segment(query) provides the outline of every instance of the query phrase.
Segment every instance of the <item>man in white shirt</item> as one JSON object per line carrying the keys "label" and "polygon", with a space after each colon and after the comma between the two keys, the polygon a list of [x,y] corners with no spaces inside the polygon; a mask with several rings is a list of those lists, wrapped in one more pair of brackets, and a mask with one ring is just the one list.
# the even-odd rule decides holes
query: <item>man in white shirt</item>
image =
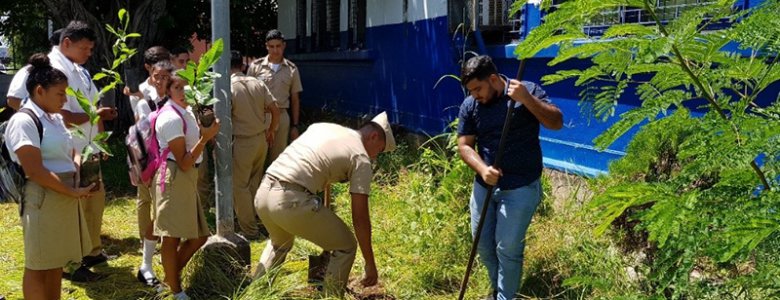
{"label": "man in white shirt", "polygon": [[[26,87],[26,80],[27,82],[29,64],[18,70],[14,77],[13,77],[8,89],[6,107],[10,108],[14,111],[9,111],[11,114],[16,111],[18,111],[23,104],[22,102],[29,96]],[[60,42],[61,33],[63,29],[62,28],[53,32],[49,40],[52,47],[52,51],[58,47]]]}
{"label": "man in white shirt", "polygon": [[[94,30],[86,23],[79,21],[71,21],[61,34],[60,46],[48,53],[53,67],[63,72],[68,78],[68,86],[83,93],[95,107],[99,103],[94,103],[98,90],[92,81],[91,76],[87,70],[81,66],[87,62],[92,53],[96,38]],[[93,193],[91,197],[84,202],[84,211],[86,221],[93,247],[89,255],[84,257],[81,267],[68,276],[73,281],[82,282],[100,280],[103,276],[90,272],[89,267],[108,261],[108,257],[103,251],[100,235],[105,204],[105,191],[101,182],[99,190]],[[90,124],[89,117],[82,108],[75,97],[68,96],[67,101],[61,111],[64,123],[69,126],[79,126],[84,134],[83,137],[73,136],[73,143],[78,155],[86,147],[91,147],[90,143],[102,128],[102,121],[95,125]],[[115,109],[108,107],[102,107],[97,110],[102,120],[111,120],[116,117],[117,113]]]}

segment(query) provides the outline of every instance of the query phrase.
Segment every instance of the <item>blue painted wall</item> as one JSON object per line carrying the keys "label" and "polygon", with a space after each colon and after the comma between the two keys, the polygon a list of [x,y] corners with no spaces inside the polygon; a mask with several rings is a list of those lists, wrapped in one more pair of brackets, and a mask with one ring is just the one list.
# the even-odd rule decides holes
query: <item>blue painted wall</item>
{"label": "blue painted wall", "polygon": [[[293,54],[289,56],[301,69],[304,91],[302,97],[304,107],[325,108],[349,115],[360,117],[386,111],[390,114],[391,122],[402,125],[409,130],[433,135],[445,131],[449,123],[457,117],[458,107],[464,97],[459,82],[453,79],[444,79],[435,90],[434,85],[441,76],[448,74],[458,75],[461,39],[449,34],[446,16],[416,22],[370,27],[366,31],[366,50],[354,51]],[[545,166],[590,176],[607,172],[609,162],[622,156],[629,140],[638,129],[634,128],[607,149],[600,151],[594,149],[592,140],[618,120],[620,114],[640,104],[632,91],[627,91],[617,108],[615,116],[604,122],[591,118],[579,104],[579,89],[573,86],[573,80],[544,87],[554,102],[564,113],[564,129],[557,131],[542,129],[541,137]],[[539,82],[542,76],[564,69],[589,67],[586,61],[570,61],[554,67],[546,66],[558,49],[547,49],[528,61],[524,80]],[[519,62],[513,57],[514,45],[495,45],[487,47],[487,53],[493,57],[501,72],[515,78]],[[542,13],[536,8],[528,6],[524,12],[528,29],[540,25]],[[780,84],[774,84],[757,102],[765,105],[775,100],[780,90]],[[346,33],[342,32],[343,41]]]}

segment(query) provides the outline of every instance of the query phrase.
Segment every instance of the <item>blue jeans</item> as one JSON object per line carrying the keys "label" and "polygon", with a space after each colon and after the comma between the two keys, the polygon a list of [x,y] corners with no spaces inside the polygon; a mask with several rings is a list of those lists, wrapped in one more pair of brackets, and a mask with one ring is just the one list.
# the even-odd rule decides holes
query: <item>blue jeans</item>
{"label": "blue jeans", "polygon": [[[486,266],[493,290],[497,292],[497,300],[513,299],[520,285],[522,274],[525,240],[526,232],[537,207],[540,202],[542,192],[539,178],[530,184],[516,189],[504,190],[497,188],[491,198],[477,249],[482,263]],[[471,222],[472,236],[476,234],[480,215],[484,204],[485,198],[489,190],[475,182],[473,192],[470,200]]]}

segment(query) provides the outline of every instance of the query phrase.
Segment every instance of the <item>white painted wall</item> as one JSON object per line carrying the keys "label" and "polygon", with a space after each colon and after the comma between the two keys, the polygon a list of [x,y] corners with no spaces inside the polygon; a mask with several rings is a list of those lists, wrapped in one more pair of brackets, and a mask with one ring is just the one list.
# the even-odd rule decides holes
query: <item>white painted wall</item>
{"label": "white painted wall", "polygon": [[447,12],[447,0],[409,0],[409,9],[408,13],[409,21],[413,22],[428,19],[444,16],[446,16]]}
{"label": "white painted wall", "polygon": [[279,30],[283,33],[286,39],[296,39],[296,0],[278,0],[278,17],[277,26]]}
{"label": "white painted wall", "polygon": [[[367,26],[370,27],[402,23],[404,21],[403,0],[367,0]],[[408,22],[412,22],[444,16],[447,14],[447,0],[408,0],[408,9],[407,14]]]}
{"label": "white painted wall", "polygon": [[348,17],[349,9],[349,0],[341,0],[340,3],[340,15],[339,13],[340,18],[339,25],[340,31],[347,31],[348,29],[349,15]]}
{"label": "white painted wall", "polygon": [[[367,0],[367,27],[371,27],[394,24],[404,23],[403,0]],[[412,22],[444,16],[447,14],[447,0],[408,0],[407,22]],[[278,22],[278,27],[285,35],[288,39],[296,38],[296,0],[278,0],[278,9],[279,13]],[[348,21],[349,5],[348,0],[340,0],[340,30],[344,31],[348,30]],[[306,23],[306,35],[311,36],[311,23],[309,18]],[[306,0],[307,17],[311,15],[311,4],[312,0]]]}

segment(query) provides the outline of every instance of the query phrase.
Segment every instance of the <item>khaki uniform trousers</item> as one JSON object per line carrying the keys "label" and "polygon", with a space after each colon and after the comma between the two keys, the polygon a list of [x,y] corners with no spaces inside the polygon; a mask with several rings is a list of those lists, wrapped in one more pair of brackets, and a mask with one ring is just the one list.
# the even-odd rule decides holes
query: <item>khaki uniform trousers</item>
{"label": "khaki uniform trousers", "polygon": [[322,207],[322,200],[308,192],[302,186],[278,181],[266,175],[263,180],[255,197],[255,204],[258,213],[270,235],[270,240],[263,251],[255,276],[261,276],[269,269],[282,263],[292,246],[296,236],[309,240],[326,251],[333,251],[326,271],[325,280],[327,287],[344,291],[348,281],[350,271],[355,259],[357,245],[354,235],[350,229],[333,211],[326,207]]}
{"label": "khaki uniform trousers", "polygon": [[[288,109],[284,108],[280,108],[280,119],[277,131],[275,132],[273,145],[269,147],[267,160],[265,165],[268,166],[282,153],[287,146],[289,142],[290,130],[290,118]],[[266,128],[270,127],[271,116],[270,114],[266,114]]]}
{"label": "khaki uniform trousers", "polygon": [[93,256],[99,255],[102,251],[102,242],[100,237],[102,228],[103,218],[106,200],[106,194],[104,185],[102,181],[102,174],[100,175],[101,181],[99,190],[91,194],[90,198],[82,201],[83,208],[87,227],[89,231],[89,235],[92,245],[92,249],[90,250],[88,255]]}
{"label": "khaki uniform trousers", "polygon": [[213,142],[208,142],[202,153],[202,160],[198,168],[198,174],[197,189],[199,197],[206,207],[215,207],[215,199],[213,191],[214,187],[214,176],[210,173],[209,161],[214,157],[210,156],[214,153],[213,146],[208,146]]}
{"label": "khaki uniform trousers", "polygon": [[255,218],[256,212],[253,199],[262,178],[264,165],[268,149],[268,147],[264,133],[253,136],[234,136],[233,141],[233,183],[233,205],[241,232],[247,236],[256,236],[259,232],[259,227]]}
{"label": "khaki uniform trousers", "polygon": [[[83,256],[87,255],[93,249],[86,224],[83,206],[89,199],[79,200],[45,188],[32,181],[27,181],[24,190],[24,210],[21,218],[24,240],[25,268],[32,270],[46,270],[62,268],[71,263],[80,263]],[[58,174],[63,184],[74,186],[74,173]]]}
{"label": "khaki uniform trousers", "polygon": [[137,215],[139,231],[140,236],[143,241],[147,229],[153,226],[152,211],[152,198],[152,191],[149,187],[151,183],[148,185],[141,183],[137,186],[138,195],[137,208]]}

